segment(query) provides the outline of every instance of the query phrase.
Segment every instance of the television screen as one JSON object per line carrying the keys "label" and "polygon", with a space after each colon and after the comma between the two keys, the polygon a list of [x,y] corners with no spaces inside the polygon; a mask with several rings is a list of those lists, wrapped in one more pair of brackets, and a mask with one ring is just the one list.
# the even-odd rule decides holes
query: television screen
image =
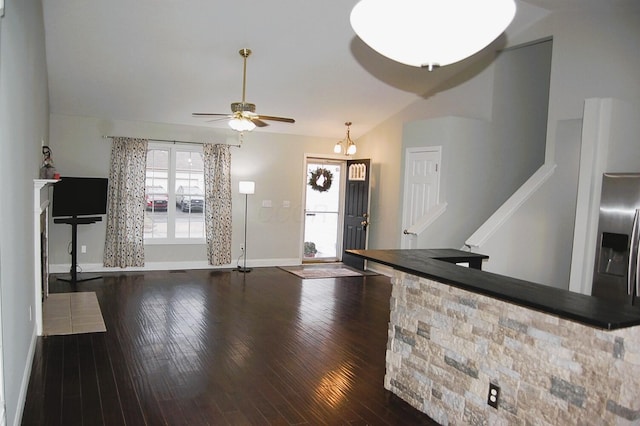
{"label": "television screen", "polygon": [[108,178],[75,177],[64,177],[53,185],[53,194],[52,217],[60,217],[98,215],[106,214],[107,204],[107,198]]}

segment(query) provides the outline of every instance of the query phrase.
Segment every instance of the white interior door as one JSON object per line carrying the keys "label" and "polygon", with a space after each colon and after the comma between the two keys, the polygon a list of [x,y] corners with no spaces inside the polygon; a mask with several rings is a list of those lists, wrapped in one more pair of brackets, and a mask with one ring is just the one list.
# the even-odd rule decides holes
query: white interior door
{"label": "white interior door", "polygon": [[[405,166],[403,213],[403,230],[408,230],[429,212],[438,202],[440,174],[441,152],[441,147],[427,147],[423,148],[408,148],[406,153]],[[405,233],[402,239],[402,248],[417,248],[417,234]]]}

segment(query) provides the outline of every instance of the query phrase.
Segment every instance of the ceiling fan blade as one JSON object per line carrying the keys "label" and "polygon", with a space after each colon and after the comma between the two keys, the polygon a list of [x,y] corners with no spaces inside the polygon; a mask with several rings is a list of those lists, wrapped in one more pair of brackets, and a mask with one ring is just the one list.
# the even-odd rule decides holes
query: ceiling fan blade
{"label": "ceiling fan blade", "polygon": [[229,116],[218,116],[218,117],[207,120],[205,122],[210,123],[228,120],[233,117]]}
{"label": "ceiling fan blade", "polygon": [[227,117],[233,117],[228,113],[223,113],[225,114],[219,113],[192,113],[192,116],[195,117],[212,117],[216,116]]}
{"label": "ceiling fan blade", "polygon": [[259,114],[258,117],[259,119],[264,120],[277,121],[289,123],[295,123],[295,120],[291,118],[278,117],[272,116],[267,116]]}
{"label": "ceiling fan blade", "polygon": [[249,119],[258,127],[265,127],[269,124],[263,121],[259,118],[258,117],[254,117]]}

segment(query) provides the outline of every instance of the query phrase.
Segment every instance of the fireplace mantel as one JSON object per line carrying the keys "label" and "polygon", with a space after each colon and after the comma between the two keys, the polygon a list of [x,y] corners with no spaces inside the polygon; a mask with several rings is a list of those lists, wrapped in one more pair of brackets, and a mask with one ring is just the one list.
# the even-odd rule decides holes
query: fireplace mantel
{"label": "fireplace mantel", "polygon": [[[37,335],[42,335],[43,331],[42,306],[43,298],[47,297],[48,292],[48,210],[50,202],[49,187],[58,181],[54,179],[33,179],[34,191],[33,217],[34,231],[34,270],[35,318]],[[44,221],[42,218],[44,212]]]}

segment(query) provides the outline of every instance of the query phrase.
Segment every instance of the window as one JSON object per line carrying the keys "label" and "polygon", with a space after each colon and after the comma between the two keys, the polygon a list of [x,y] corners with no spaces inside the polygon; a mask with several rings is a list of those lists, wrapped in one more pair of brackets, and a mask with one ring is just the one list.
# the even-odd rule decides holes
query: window
{"label": "window", "polygon": [[204,242],[205,235],[204,216],[204,178],[203,157],[201,147],[185,147],[173,145],[157,144],[149,144],[147,154],[145,200],[146,204],[144,237],[146,243],[155,243]]}

